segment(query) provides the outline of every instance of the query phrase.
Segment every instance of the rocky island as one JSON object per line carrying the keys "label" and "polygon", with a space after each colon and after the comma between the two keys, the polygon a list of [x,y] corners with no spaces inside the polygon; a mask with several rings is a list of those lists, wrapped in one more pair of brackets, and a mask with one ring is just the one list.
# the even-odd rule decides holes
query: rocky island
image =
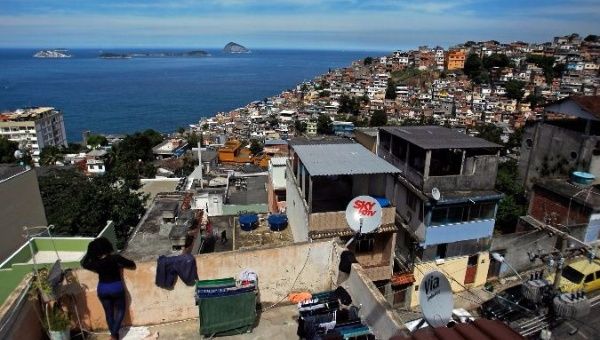
{"label": "rocky island", "polygon": [[33,55],[33,57],[38,58],[69,58],[72,56],[66,52],[68,52],[68,50],[62,49],[57,49],[55,50],[43,50],[39,51]]}
{"label": "rocky island", "polygon": [[229,42],[223,49],[223,52],[226,53],[235,53],[233,54],[240,53],[250,53],[250,50],[243,46],[239,44],[233,42]]}

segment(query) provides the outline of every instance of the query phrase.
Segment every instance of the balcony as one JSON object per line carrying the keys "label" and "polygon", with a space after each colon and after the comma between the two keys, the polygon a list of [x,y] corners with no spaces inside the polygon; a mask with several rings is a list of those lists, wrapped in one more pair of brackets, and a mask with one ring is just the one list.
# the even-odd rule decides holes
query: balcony
{"label": "balcony", "polygon": [[485,238],[488,238],[492,236],[495,222],[495,219],[486,219],[482,220],[479,220],[467,222],[454,223],[435,226],[432,226],[425,228],[425,237],[422,245],[425,246],[469,240]]}
{"label": "balcony", "polygon": [[[345,215],[345,211],[337,211],[335,212],[325,212],[309,214],[309,231],[325,231],[348,230],[348,226]],[[395,207],[392,206],[388,207],[382,208],[382,226],[394,224],[395,212]]]}

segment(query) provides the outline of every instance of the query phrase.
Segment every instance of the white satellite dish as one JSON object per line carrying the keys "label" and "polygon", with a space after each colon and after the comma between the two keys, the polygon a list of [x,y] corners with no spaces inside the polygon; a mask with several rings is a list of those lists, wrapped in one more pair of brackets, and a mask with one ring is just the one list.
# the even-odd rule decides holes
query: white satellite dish
{"label": "white satellite dish", "polygon": [[434,200],[438,201],[441,197],[441,193],[437,187],[433,187],[431,191],[431,194]]}
{"label": "white satellite dish", "polygon": [[346,209],[346,219],[348,224],[351,229],[358,233],[369,233],[375,231],[381,225],[382,215],[382,208],[378,201],[374,198],[369,196],[359,196],[351,200]]}
{"label": "white satellite dish", "polygon": [[453,300],[451,288],[448,280],[440,271],[433,271],[426,274],[422,280],[419,289],[419,300],[423,315],[428,324],[433,327],[446,326],[451,318],[453,307]]}
{"label": "white satellite dish", "polygon": [[23,156],[23,152],[20,150],[15,150],[14,153],[14,157],[17,159],[21,159]]}

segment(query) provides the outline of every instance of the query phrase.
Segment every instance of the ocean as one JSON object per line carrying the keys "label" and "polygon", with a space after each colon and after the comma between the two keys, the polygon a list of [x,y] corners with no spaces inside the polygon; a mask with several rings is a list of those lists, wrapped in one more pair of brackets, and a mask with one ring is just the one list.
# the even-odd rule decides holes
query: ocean
{"label": "ocean", "polygon": [[[52,106],[63,110],[68,142],[79,142],[83,131],[89,130],[98,133],[129,133],[150,128],[163,132],[173,132],[178,128],[197,123],[202,118],[243,106],[253,101],[272,96],[334,68],[348,66],[352,61],[385,53],[351,51],[265,50],[254,50],[249,54],[225,54],[218,50],[207,50],[212,56],[197,58],[156,58],[102,59],[97,56],[102,52],[147,52],[151,49],[114,49],[102,51],[98,49],[74,49],[69,51],[74,57],[66,59],[40,59],[31,57],[38,50],[32,49],[0,49],[0,112],[27,106]],[[184,48],[176,51],[189,51]],[[156,51],[174,51],[161,49]]]}

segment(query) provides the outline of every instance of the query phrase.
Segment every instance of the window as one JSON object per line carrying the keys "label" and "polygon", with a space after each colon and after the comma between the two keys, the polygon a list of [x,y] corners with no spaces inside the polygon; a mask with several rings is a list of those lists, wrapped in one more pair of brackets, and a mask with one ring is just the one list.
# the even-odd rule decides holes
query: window
{"label": "window", "polygon": [[441,244],[437,245],[436,255],[436,259],[442,259],[446,257],[447,245],[448,244]]}
{"label": "window", "polygon": [[370,237],[359,240],[357,241],[356,242],[355,251],[358,253],[370,252],[373,251],[374,247],[374,239]]}
{"label": "window", "polygon": [[478,262],[479,255],[471,255],[473,256],[469,256],[468,261],[468,266],[475,266],[479,263]]}
{"label": "window", "polygon": [[436,225],[440,225],[446,223],[447,213],[448,209],[444,208],[436,208],[432,210],[431,224],[432,226]]}
{"label": "window", "polygon": [[569,281],[579,284],[582,280],[584,276],[582,273],[570,266],[568,266],[564,268],[562,272],[562,276]]}
{"label": "window", "polygon": [[448,212],[447,223],[458,223],[464,221],[462,220],[463,212],[463,207],[461,206],[458,206],[454,207],[449,207]]}
{"label": "window", "polygon": [[592,273],[590,274],[585,277],[585,281],[583,282],[588,283],[594,281],[594,274]]}

